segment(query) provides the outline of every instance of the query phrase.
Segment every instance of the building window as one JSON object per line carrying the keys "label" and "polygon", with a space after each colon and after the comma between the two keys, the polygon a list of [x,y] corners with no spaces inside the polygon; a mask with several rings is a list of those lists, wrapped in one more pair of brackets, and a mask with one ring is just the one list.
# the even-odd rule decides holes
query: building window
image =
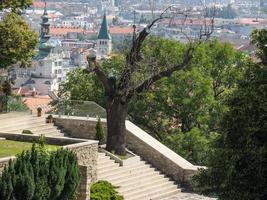
{"label": "building window", "polygon": [[59,72],[56,70],[53,72],[56,74]]}
{"label": "building window", "polygon": [[44,62],[43,61],[39,61],[39,66],[42,66],[40,67],[44,66]]}

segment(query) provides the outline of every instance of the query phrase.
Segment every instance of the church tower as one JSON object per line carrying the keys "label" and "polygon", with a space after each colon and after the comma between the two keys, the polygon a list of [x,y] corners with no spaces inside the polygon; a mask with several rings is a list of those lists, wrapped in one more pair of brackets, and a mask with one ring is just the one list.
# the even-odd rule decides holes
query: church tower
{"label": "church tower", "polygon": [[104,14],[103,20],[101,26],[98,36],[97,43],[97,53],[98,57],[102,58],[106,57],[111,53],[112,49],[112,40],[111,36],[109,32],[108,23],[106,18],[106,14]]}
{"label": "church tower", "polygon": [[53,47],[52,46],[48,44],[48,42],[50,38],[49,31],[50,33],[50,27],[49,18],[47,10],[47,4],[45,1],[45,5],[44,12],[42,18],[41,29],[40,33],[39,48],[39,53],[37,57],[37,59],[42,59],[48,56],[51,51],[51,50]]}

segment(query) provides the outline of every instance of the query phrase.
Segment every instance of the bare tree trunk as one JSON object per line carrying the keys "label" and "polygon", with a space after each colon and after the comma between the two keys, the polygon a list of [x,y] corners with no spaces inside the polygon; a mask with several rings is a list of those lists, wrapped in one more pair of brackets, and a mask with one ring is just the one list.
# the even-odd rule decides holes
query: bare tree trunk
{"label": "bare tree trunk", "polygon": [[125,122],[127,114],[128,106],[128,104],[121,104],[120,100],[113,99],[113,101],[108,102],[107,105],[107,125],[108,129],[107,144],[107,150],[111,152],[113,151],[117,154],[121,155],[125,155],[126,153],[125,149],[126,143],[126,129]]}

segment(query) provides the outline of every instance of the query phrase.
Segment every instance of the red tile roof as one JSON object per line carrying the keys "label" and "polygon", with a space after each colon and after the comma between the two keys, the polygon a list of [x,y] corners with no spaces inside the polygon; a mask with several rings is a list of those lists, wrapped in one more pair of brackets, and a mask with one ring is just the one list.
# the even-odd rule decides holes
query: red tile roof
{"label": "red tile roof", "polygon": [[[98,31],[94,30],[87,31],[83,31],[85,30],[81,28],[67,27],[51,27],[50,32],[51,35],[57,35],[64,36],[68,34],[66,33],[81,33],[85,32],[87,34],[92,34],[97,35],[98,33]],[[121,27],[113,26],[115,27],[110,27],[110,33],[113,35],[125,35],[132,34],[133,30],[132,31],[132,27]]]}
{"label": "red tile roof", "polygon": [[45,6],[45,2],[40,1],[36,1],[32,3],[33,7],[40,8],[44,8]]}

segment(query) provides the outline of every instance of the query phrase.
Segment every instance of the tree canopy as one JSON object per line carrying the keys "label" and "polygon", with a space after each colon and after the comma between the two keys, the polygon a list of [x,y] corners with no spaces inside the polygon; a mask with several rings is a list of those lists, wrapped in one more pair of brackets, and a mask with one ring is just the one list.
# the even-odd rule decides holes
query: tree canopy
{"label": "tree canopy", "polygon": [[0,3],[0,10],[7,9],[11,9],[13,13],[14,12],[22,12],[20,11],[27,8],[32,4],[32,0],[1,0]]}
{"label": "tree canopy", "polygon": [[[216,133],[218,129],[218,124],[223,114],[228,109],[225,104],[225,100],[235,89],[238,81],[242,79],[245,71],[249,64],[250,58],[242,52],[235,50],[233,46],[227,43],[221,43],[215,40],[204,43],[197,48],[193,59],[188,68],[174,73],[171,77],[163,79],[152,86],[150,90],[136,97],[129,107],[129,113],[128,118],[159,140],[178,153],[193,163],[202,165],[206,164],[206,159],[211,147],[211,143],[216,137]],[[95,101],[105,107],[104,90],[100,83],[94,74],[87,74],[85,70],[80,69],[69,74],[68,80],[61,85],[61,93],[62,97],[65,95],[73,100],[88,100]],[[176,42],[157,38],[148,39],[144,47],[143,56],[150,59],[144,63],[144,70],[136,78],[144,78],[146,71],[153,70],[149,64],[159,60],[170,63],[179,58],[171,58],[182,53],[184,45]],[[117,55],[111,59],[103,62],[102,67],[106,74],[117,79],[123,68],[124,59],[123,56]],[[164,60],[165,54],[169,57]]]}
{"label": "tree canopy", "polygon": [[[256,64],[251,62],[250,67],[246,70],[245,77],[239,82],[238,87],[230,96],[227,100],[227,104],[230,110],[225,114],[220,124],[220,135],[214,145],[214,149],[209,156],[208,168],[195,177],[196,188],[204,194],[219,196],[219,199],[226,200],[230,199],[233,200],[245,199],[249,200],[262,199],[267,199],[267,134],[266,136],[267,124],[267,66],[262,63]],[[255,42],[260,49],[264,40],[257,38]]]}
{"label": "tree canopy", "polygon": [[29,65],[33,56],[35,55],[35,49],[38,39],[38,35],[32,30],[29,27],[22,16],[20,16],[21,11],[29,6],[33,2],[30,0],[4,0],[0,2],[0,11],[7,9],[11,9],[11,12],[4,12],[3,18],[0,22],[0,68],[6,68],[13,64],[19,63],[23,66]]}

